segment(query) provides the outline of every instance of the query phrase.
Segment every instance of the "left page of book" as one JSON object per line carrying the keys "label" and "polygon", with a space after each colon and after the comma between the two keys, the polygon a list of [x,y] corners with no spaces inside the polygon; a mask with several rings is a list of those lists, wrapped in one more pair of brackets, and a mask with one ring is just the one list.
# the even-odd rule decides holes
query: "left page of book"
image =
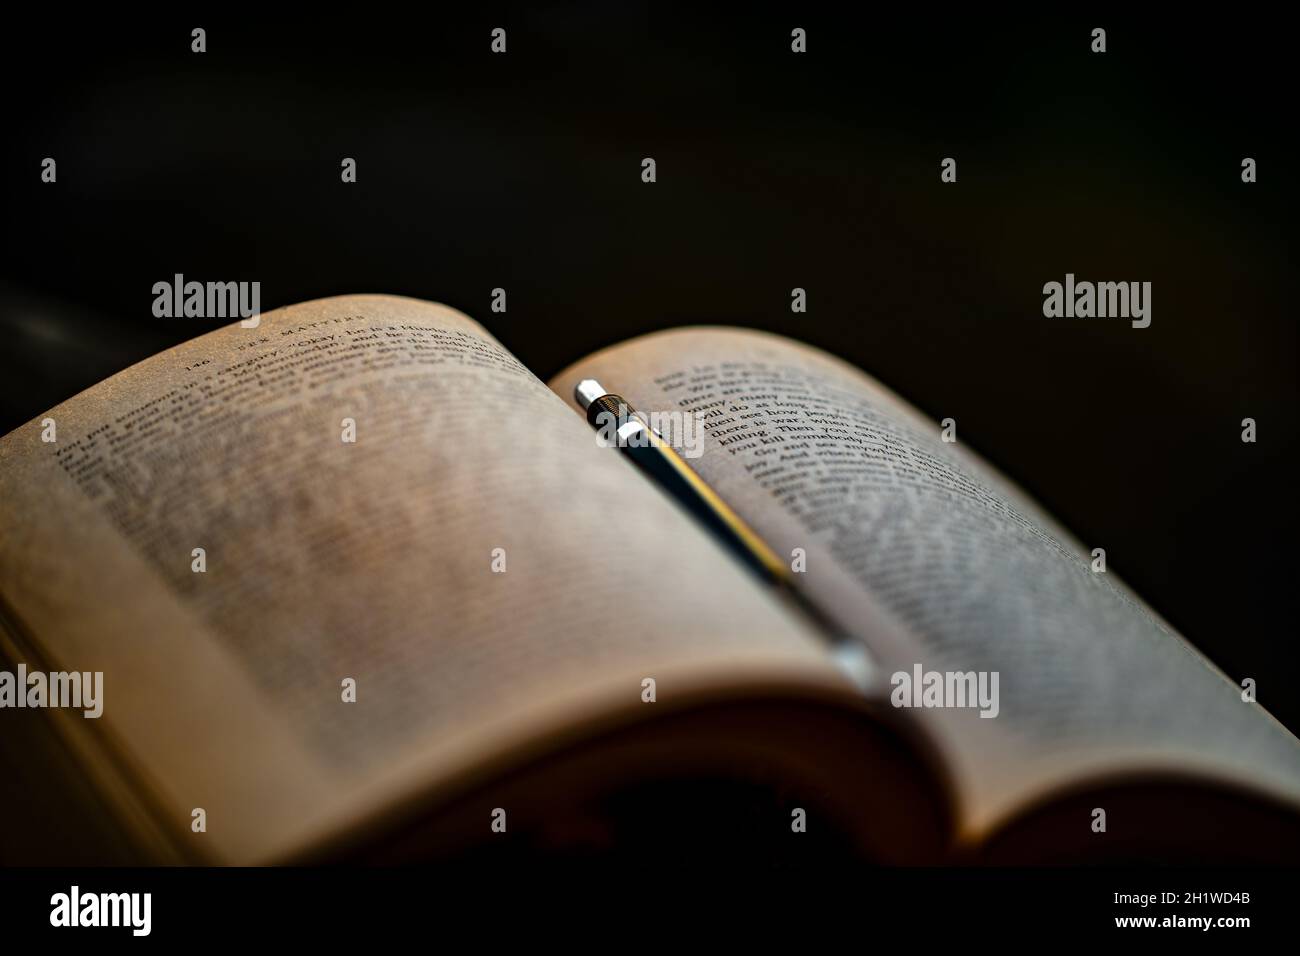
{"label": "left page of book", "polygon": [[478,324],[450,308],[393,296],[347,296],[306,303],[262,315],[257,329],[234,324],[157,355],[82,393],[0,440],[0,598],[33,668],[103,674],[101,718],[58,711],[88,763],[101,762],[147,795],[142,812],[189,858],[259,862],[301,852],[395,803],[471,777],[493,761],[642,704],[642,679],[655,677],[659,704],[745,683],[847,689],[816,636],[762,590],[664,497],[596,442],[592,431]]}

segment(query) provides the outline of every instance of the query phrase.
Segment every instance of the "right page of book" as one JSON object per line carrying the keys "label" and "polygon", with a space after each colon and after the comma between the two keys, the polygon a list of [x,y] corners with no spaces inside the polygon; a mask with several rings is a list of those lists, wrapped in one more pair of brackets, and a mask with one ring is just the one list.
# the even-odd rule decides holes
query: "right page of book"
{"label": "right page of book", "polygon": [[867,374],[816,349],[771,334],[734,329],[686,328],[644,336],[591,355],[552,379],[552,389],[572,403],[575,383],[593,377],[645,417],[654,417],[694,468],[792,567],[792,579],[808,598],[844,629],[870,646],[879,668],[873,679],[880,701],[901,702],[935,743],[953,786],[963,837],[974,840],[1048,792],[1106,776],[1171,771],[1240,783],[1300,805],[1300,742],[1122,584],[1113,572],[1094,570],[1093,555],[1006,479]]}

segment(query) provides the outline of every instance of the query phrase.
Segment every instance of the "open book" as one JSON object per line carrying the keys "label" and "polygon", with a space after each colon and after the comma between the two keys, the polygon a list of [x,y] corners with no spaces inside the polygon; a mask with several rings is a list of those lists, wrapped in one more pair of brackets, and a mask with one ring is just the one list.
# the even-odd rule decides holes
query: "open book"
{"label": "open book", "polygon": [[[102,673],[101,717],[70,707],[0,709],[11,858],[245,862],[418,859],[514,841],[561,848],[629,805],[681,812],[675,793],[769,794],[770,805],[746,797],[743,826],[778,843],[829,835],[856,854],[888,862],[1286,857],[1300,847],[1300,743],[995,471],[865,374],[821,352],[774,335],[704,326],[657,333],[604,349],[543,384],[476,322],[440,304],[359,294],[294,305],[193,339],[109,378],[0,440],[0,608],[7,670]],[[689,411],[706,424],[706,442],[689,464],[777,554],[797,565],[790,578],[813,617],[766,585],[615,449],[602,445],[573,400],[576,382],[593,377],[641,411]],[[929,674],[992,677],[996,700],[953,702]],[[702,831],[741,825],[709,805]]]}

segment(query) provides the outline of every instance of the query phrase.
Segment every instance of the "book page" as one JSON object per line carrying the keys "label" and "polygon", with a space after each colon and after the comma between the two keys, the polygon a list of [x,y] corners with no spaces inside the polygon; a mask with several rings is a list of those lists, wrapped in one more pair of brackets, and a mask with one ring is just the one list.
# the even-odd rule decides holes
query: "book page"
{"label": "book page", "polygon": [[[507,752],[581,731],[612,710],[642,707],[643,677],[657,680],[657,708],[724,685],[844,686],[816,638],[623,461],[597,445],[593,431],[476,323],[447,307],[385,296],[347,296],[265,313],[256,329],[232,325],[160,354],[77,396],[0,441],[0,596],[29,651],[49,668],[103,673],[103,716],[64,721],[148,792],[154,814],[200,859],[267,860],[308,847],[393,801],[462,777]],[[206,811],[206,832],[190,828],[196,808]]]}
{"label": "book page", "polygon": [[1109,573],[1093,572],[1090,553],[1017,489],[960,444],[941,441],[941,429],[859,370],[812,348],[766,333],[697,327],[653,334],[596,353],[555,377],[551,386],[574,406],[573,387],[582,378],[594,378],[643,414],[691,412],[704,427],[703,454],[687,461],[781,556],[805,555],[805,571],[791,574],[798,587],[841,627],[868,643],[880,663],[875,694],[883,701],[902,686],[896,672],[997,674],[997,707],[915,707],[904,710],[934,737],[952,778],[965,837],[973,839],[1039,795],[1095,775],[1190,769],[1251,786],[1300,804],[1300,743],[1256,703],[1244,702],[1239,689]]}

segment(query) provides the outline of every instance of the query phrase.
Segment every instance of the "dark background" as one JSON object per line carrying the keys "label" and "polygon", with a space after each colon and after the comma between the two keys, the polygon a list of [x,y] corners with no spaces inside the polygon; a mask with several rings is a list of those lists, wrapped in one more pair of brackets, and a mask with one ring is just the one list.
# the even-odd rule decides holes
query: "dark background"
{"label": "dark background", "polygon": [[[3,95],[0,431],[6,431],[129,364],[222,323],[152,318],[152,283],[173,277],[261,281],[263,309],[334,294],[381,291],[443,301],[476,317],[543,378],[590,351],[640,332],[692,322],[748,324],[801,338],[858,364],[934,417],[955,417],[961,437],[1040,500],[1233,678],[1255,677],[1261,702],[1298,730],[1294,614],[1296,343],[1289,230],[1295,221],[1285,129],[1295,121],[1290,42],[1259,12],[1147,23],[1097,10],[1058,19],[956,18],[927,7],[915,21],[838,9],[668,6],[623,3],[381,12],[371,5],[238,22],[198,13],[95,19],[80,13],[6,24],[0,44]],[[1153,325],[1136,331],[1124,320],[1045,320],[1041,287],[1070,271],[1081,279],[1152,281]],[[508,29],[508,54],[488,52],[492,27]],[[791,287],[808,289],[808,314],[789,312]],[[1089,52],[1092,27],[1108,29],[1108,53]],[[958,184],[941,184],[939,161],[957,158]],[[809,53],[790,53],[792,27],[808,30]],[[494,286],[507,288],[509,313],[488,311]],[[1259,161],[1259,183],[1240,182],[1242,157]],[[358,160],[358,183],[340,183],[342,157]],[[190,53],[192,27],[207,29],[208,53]],[[1258,420],[1258,443],[1240,442],[1241,418]],[[658,183],[639,181],[643,156],[657,159]],[[40,183],[40,161],[57,159],[58,183]]]}

